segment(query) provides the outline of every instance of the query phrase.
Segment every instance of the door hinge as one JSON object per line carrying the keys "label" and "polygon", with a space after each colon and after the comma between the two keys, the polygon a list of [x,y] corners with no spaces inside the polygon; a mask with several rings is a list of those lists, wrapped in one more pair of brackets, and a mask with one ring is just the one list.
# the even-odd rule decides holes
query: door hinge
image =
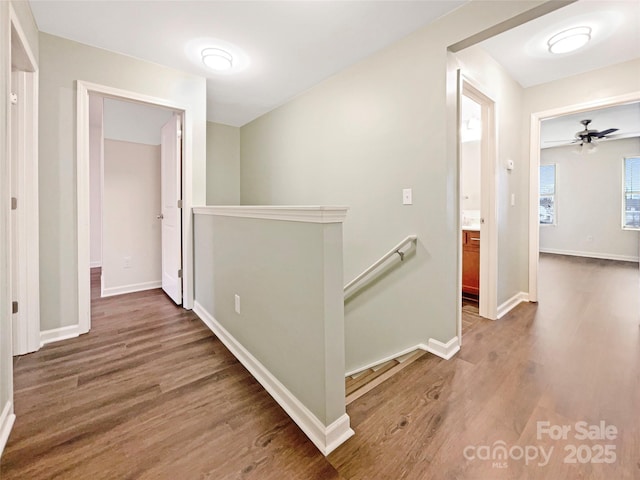
{"label": "door hinge", "polygon": [[18,303],[17,301],[13,301],[12,304],[12,314],[14,314],[18,313]]}
{"label": "door hinge", "polygon": [[11,197],[11,210],[16,210],[17,208],[17,198],[15,197]]}
{"label": "door hinge", "polygon": [[16,105],[18,102],[18,96],[16,93],[12,92],[11,92],[9,96],[10,98],[10,102],[12,105]]}
{"label": "door hinge", "polygon": [[183,272],[182,274],[182,269],[179,269],[178,272],[178,278],[182,278]]}
{"label": "door hinge", "polygon": [[181,199],[177,201],[177,208],[182,208],[183,204],[183,203]]}
{"label": "door hinge", "polygon": [[183,133],[181,129],[178,129],[177,134],[177,138],[180,138],[178,139],[182,138],[182,133]]}

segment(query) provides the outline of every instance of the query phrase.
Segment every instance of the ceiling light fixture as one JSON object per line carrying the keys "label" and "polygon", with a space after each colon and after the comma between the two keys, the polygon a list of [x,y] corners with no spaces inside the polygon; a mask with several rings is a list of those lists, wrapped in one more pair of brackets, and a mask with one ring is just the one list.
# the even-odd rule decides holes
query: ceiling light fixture
{"label": "ceiling light fixture", "polygon": [[218,48],[204,48],[201,53],[203,63],[208,67],[215,71],[226,71],[231,69],[233,65],[233,56],[228,52]]}
{"label": "ceiling light fixture", "polygon": [[592,29],[587,26],[581,26],[568,29],[554,35],[547,42],[549,52],[556,54],[568,53],[576,50],[584,46],[590,41]]}

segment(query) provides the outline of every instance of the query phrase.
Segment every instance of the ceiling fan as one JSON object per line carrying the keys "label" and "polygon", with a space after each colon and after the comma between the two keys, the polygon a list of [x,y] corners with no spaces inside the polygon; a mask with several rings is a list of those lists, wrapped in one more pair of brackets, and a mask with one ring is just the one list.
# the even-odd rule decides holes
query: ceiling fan
{"label": "ceiling fan", "polygon": [[612,128],[601,131],[590,129],[588,127],[592,120],[586,119],[580,122],[585,128],[581,131],[575,133],[575,140],[571,143],[579,143],[581,147],[585,143],[589,144],[594,143],[594,139],[601,139],[605,138],[612,133],[619,130],[616,128]]}

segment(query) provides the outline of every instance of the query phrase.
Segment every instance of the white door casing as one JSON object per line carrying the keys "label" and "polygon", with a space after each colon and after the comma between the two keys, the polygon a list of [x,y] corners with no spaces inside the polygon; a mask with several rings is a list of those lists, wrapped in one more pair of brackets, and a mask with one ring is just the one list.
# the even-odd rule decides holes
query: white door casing
{"label": "white door casing", "polygon": [[182,288],[181,235],[182,209],[179,205],[181,198],[181,117],[175,113],[168,122],[162,127],[161,134],[161,213],[160,217],[162,237],[162,288],[169,297],[178,305],[182,304]]}
{"label": "white door casing", "polygon": [[39,255],[38,178],[38,66],[26,35],[12,6],[10,12],[12,34],[11,39],[11,91],[16,95],[11,99],[10,156],[10,178],[12,202],[14,207],[11,211],[10,269],[11,273],[11,300],[17,302],[17,312],[12,317],[12,339],[13,355],[21,355],[39,350],[40,344]]}

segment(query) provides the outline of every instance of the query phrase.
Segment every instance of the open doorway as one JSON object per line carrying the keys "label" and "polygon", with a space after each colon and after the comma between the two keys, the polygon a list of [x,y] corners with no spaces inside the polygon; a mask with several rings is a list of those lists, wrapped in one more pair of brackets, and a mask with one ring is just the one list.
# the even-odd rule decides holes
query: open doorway
{"label": "open doorway", "polygon": [[[634,226],[633,203],[635,192],[625,192],[626,159],[640,154],[637,137],[640,132],[637,117],[640,94],[629,94],[580,105],[572,105],[534,114],[531,127],[531,204],[530,221],[530,285],[537,301],[540,254],[561,254],[577,257],[636,262],[638,258],[638,235]],[[554,145],[558,132],[543,133],[543,125],[561,124],[560,119],[571,122],[578,118],[592,120],[598,116],[605,124],[617,117],[622,123],[610,138],[596,139],[592,142],[583,142],[575,135],[560,140],[560,145]],[[584,192],[599,191],[598,195],[589,195],[596,202],[590,207],[583,201],[578,207],[573,203],[572,192],[575,187]],[[553,208],[547,206],[549,196],[553,198]],[[597,179],[589,185],[584,182],[590,177]],[[592,124],[588,130],[599,131],[596,124]],[[581,169],[581,176],[575,176],[575,168]],[[579,121],[575,130],[582,131]],[[602,183],[605,178],[609,179],[606,186]],[[576,177],[583,180],[576,183]],[[581,160],[577,167],[576,160]]]}
{"label": "open doorway", "polygon": [[[160,202],[155,204],[153,222],[157,225],[169,216],[171,220],[171,238],[163,238],[166,229],[160,227],[162,251],[169,249],[171,255],[161,255],[162,271],[170,269],[170,275],[162,275],[160,281],[131,283],[112,289],[111,294],[123,293],[132,287],[137,289],[162,287],[173,301],[190,309],[193,299],[193,293],[189,275],[192,255],[189,215],[182,215],[183,203],[189,209],[191,194],[190,183],[183,180],[190,175],[189,155],[184,152],[189,144],[182,130],[191,131],[187,120],[188,108],[160,99],[99,85],[78,81],[78,259],[78,280],[79,334],[88,332],[91,327],[91,230],[90,226],[91,168],[91,143],[90,102],[92,95],[148,107],[161,108],[170,117],[161,131],[161,137],[170,136],[166,150],[170,155],[160,154]],[[133,269],[134,258],[121,252],[115,259],[115,268],[120,270]],[[138,208],[137,202],[124,201],[129,210]],[[128,116],[126,123],[131,128],[137,121]],[[123,203],[116,188],[115,197],[117,202]],[[103,267],[105,258],[104,241],[102,247]],[[122,236],[132,238],[126,228]],[[133,166],[125,162],[124,171]],[[102,207],[104,219],[104,201]],[[170,283],[165,282],[169,276]],[[123,227],[117,224],[116,229]]]}
{"label": "open doorway", "polygon": [[[179,211],[177,207],[179,176],[175,178],[180,166],[179,116],[173,110],[125,101],[92,94],[89,99],[90,185],[91,238],[90,244],[92,296],[104,297],[164,287],[176,303],[181,303],[181,289],[177,288],[180,265],[168,267],[166,259],[180,258],[181,249]],[[164,183],[172,186],[172,192],[164,191],[164,197],[173,199],[162,204]],[[163,270],[170,279],[163,281]],[[160,169],[166,163],[164,172]]]}
{"label": "open doorway", "polygon": [[[483,88],[461,74],[459,92],[459,169],[461,261],[461,308],[481,317],[492,319],[497,318],[496,299],[497,256],[494,251],[496,247],[496,195],[495,170],[496,166],[495,151],[495,102],[483,92]],[[460,338],[464,330],[465,325],[460,314],[458,330]]]}

